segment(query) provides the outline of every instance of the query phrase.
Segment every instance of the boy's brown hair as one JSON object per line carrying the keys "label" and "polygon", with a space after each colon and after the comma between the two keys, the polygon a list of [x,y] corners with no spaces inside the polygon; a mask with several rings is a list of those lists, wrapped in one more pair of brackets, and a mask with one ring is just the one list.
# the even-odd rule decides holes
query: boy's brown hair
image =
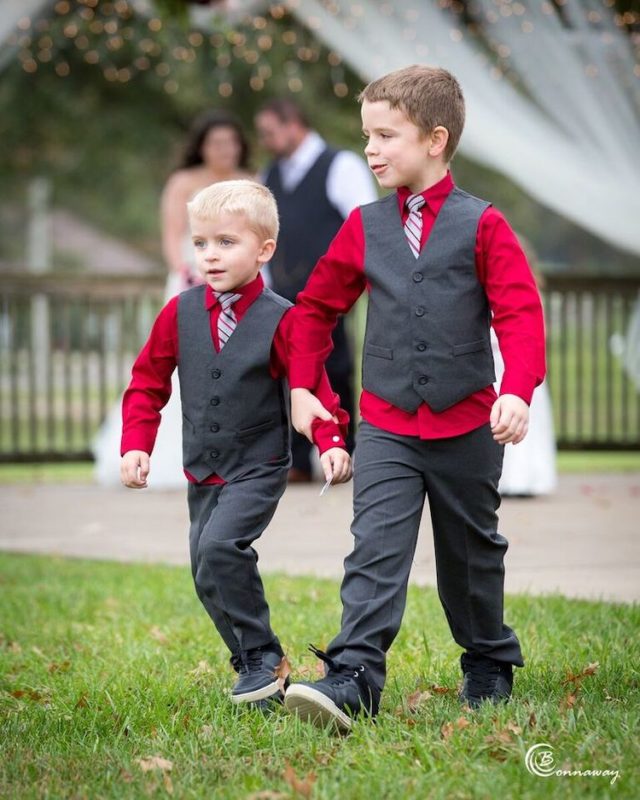
{"label": "boy's brown hair", "polygon": [[358,102],[366,101],[371,102],[387,101],[392,109],[398,108],[421,130],[424,135],[428,135],[437,125],[447,129],[449,133],[448,142],[444,152],[445,161],[449,162],[455,153],[463,130],[465,118],[465,103],[461,87],[455,77],[445,69],[423,65],[414,65],[389,73],[369,83],[358,96]]}

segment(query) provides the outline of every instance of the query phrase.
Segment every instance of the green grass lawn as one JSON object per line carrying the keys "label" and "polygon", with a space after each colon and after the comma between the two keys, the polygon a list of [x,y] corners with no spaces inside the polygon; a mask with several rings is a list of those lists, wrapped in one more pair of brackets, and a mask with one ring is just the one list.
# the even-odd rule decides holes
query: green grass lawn
{"label": "green grass lawn", "polygon": [[[452,642],[435,590],[411,587],[403,628],[390,654],[388,683],[377,724],[358,722],[349,738],[342,738],[301,723],[282,710],[268,716],[232,707],[227,694],[234,678],[223,647],[195,596],[187,569],[0,554],[0,798],[223,798],[265,800],[306,797],[336,800],[396,798],[637,798],[639,752],[638,683],[640,607],[636,606],[522,596],[507,598],[506,617],[522,640],[528,666],[516,672],[515,695],[510,705],[471,712],[461,709],[456,698],[459,648]],[[287,651],[294,677],[315,675],[317,661],[305,650],[308,641],[322,647],[336,630],[340,613],[337,582],[272,576],[265,581],[276,628]],[[551,745],[557,770],[618,770],[619,778],[585,775],[537,777],[525,768],[525,752],[538,742]]]}

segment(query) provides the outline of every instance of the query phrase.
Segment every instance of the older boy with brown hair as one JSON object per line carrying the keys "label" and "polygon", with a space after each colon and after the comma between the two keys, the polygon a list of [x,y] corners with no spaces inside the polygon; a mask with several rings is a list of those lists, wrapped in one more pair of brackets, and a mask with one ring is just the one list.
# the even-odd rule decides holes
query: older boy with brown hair
{"label": "older boy with brown hair", "polygon": [[[520,442],[527,432],[528,404],[545,371],[543,314],[538,291],[519,243],[501,213],[455,186],[448,168],[464,127],[464,96],[456,79],[444,70],[416,64],[371,82],[360,95],[366,158],[380,185],[395,192],[352,212],[296,300],[290,379],[294,425],[308,434],[311,417],[324,414],[308,390],[313,387],[330,346],[329,336],[337,316],[348,311],[363,291],[368,290],[367,324],[363,348],[361,423],[354,458],[354,550],[347,558],[341,593],[343,611],[341,631],[324,652],[313,649],[326,663],[326,677],[318,682],[291,684],[284,704],[303,718],[348,730],[356,713],[376,714],[386,675],[385,657],[399,629],[424,501],[428,496],[435,546],[438,592],[454,639],[463,648],[461,700],[471,706],[508,699],[512,688],[512,665],[524,666],[520,646],[514,631],[503,623],[504,555],[509,543],[497,530],[498,489],[504,444]],[[506,365],[499,398],[493,390],[494,373],[489,334],[493,323]]]}
{"label": "older boy with brown hair", "polygon": [[[290,329],[289,302],[264,287],[259,271],[275,251],[278,226],[276,202],[267,188],[248,180],[218,182],[200,191],[188,205],[195,256],[204,284],[183,292],[162,308],[147,342],[134,364],[131,382],[124,396],[121,479],[129,488],[145,488],[150,469],[150,460],[162,410],[171,393],[171,375],[178,366],[183,417],[183,464],[188,483],[190,561],[196,593],[231,653],[231,664],[239,675],[230,695],[233,702],[262,706],[281,698],[282,681],[276,673],[284,652],[270,624],[269,610],[257,565],[257,555],[252,545],[268,526],[284,491],[291,459],[286,376]],[[319,374],[317,394],[343,424],[330,420],[314,425],[314,439],[319,448],[324,475],[335,484],[350,478],[350,459],[344,447],[345,418],[324,374]]]}

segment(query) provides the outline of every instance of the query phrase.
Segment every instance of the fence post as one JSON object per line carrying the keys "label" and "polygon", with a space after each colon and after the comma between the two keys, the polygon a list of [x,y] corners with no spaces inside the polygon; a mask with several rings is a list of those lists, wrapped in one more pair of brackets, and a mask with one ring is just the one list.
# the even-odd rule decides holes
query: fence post
{"label": "fence post", "polygon": [[[28,195],[29,217],[27,247],[27,268],[29,272],[40,274],[50,271],[52,263],[52,253],[49,210],[49,203],[51,191],[50,181],[42,177],[37,177],[30,181]],[[34,360],[34,378],[35,386],[38,396],[45,392],[49,373],[50,341],[49,299],[44,293],[34,295],[31,301],[31,348]]]}

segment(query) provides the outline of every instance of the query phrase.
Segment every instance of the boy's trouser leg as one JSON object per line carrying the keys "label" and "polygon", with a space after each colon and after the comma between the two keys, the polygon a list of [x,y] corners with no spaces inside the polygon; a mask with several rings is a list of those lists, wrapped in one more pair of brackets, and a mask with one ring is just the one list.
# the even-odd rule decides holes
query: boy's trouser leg
{"label": "boy's trouser leg", "polygon": [[521,667],[523,663],[519,642],[514,632],[503,621],[504,570],[503,559],[509,543],[498,531],[497,510],[501,502],[497,488],[502,468],[503,446],[494,441],[488,424],[461,436],[427,442],[429,454],[425,462],[425,476],[434,536],[438,591],[454,639],[462,647]]}
{"label": "boy's trouser leg", "polygon": [[258,555],[251,545],[263,532],[271,520],[286,486],[287,468],[262,466],[252,470],[241,478],[221,486],[189,485],[188,494],[191,523],[190,532],[190,548],[192,571],[197,594],[223,639],[232,653],[276,643],[277,639],[271,628],[269,611],[257,565]]}
{"label": "boy's trouser leg", "polygon": [[341,631],[328,647],[328,654],[339,663],[347,665],[364,664],[368,669],[368,678],[382,689],[385,678],[385,656],[399,629],[406,601],[407,584],[415,550],[425,494],[419,440],[389,433],[363,422],[358,432],[354,460],[354,519],[351,530],[354,537],[354,549],[345,561],[345,573],[341,590],[343,610]]}

